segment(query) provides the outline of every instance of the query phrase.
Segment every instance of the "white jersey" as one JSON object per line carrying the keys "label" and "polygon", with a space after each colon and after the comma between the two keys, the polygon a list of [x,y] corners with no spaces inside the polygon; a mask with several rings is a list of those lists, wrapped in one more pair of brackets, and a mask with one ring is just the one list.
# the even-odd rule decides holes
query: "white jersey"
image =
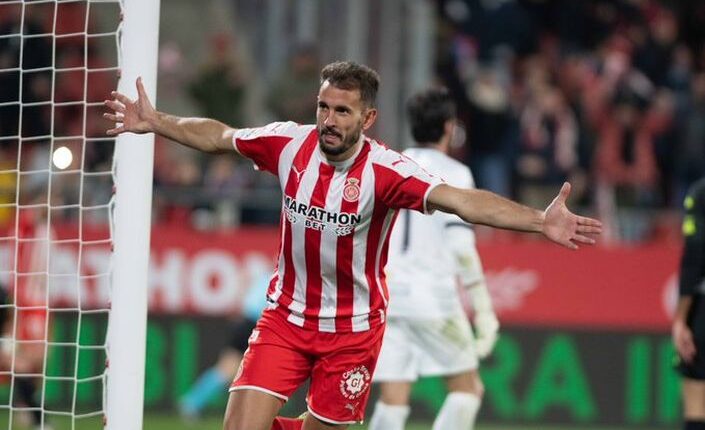
{"label": "white jersey", "polygon": [[[436,319],[464,313],[457,291],[458,284],[470,285],[482,279],[482,268],[475,250],[475,238],[471,226],[456,216],[438,211],[432,215],[425,215],[401,209],[390,239],[389,258],[386,270],[390,299],[388,315],[392,317],[403,317],[427,319]],[[431,174],[442,178],[449,185],[465,189],[474,187],[474,182],[470,169],[461,163],[433,148],[410,148],[403,152]]]}

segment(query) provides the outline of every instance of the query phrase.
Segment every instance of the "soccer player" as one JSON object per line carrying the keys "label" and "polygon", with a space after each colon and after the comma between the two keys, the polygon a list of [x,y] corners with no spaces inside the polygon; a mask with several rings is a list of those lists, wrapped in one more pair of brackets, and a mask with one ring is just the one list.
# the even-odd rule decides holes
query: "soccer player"
{"label": "soccer player", "polygon": [[[235,129],[211,119],[177,117],[157,111],[150,103],[140,78],[137,82],[137,100],[114,91],[114,99],[104,101],[113,112],[103,114],[116,125],[107,134],[155,132],[187,146],[207,152],[233,151],[252,160],[257,168],[277,176],[283,191],[279,261],[267,293],[269,304],[250,337],[248,350],[233,381],[224,424],[225,430],[318,429],[345,429],[351,423],[362,421],[385,325],[388,296],[384,272],[389,234],[398,209],[406,208],[428,213],[438,210],[455,213],[467,222],[538,233],[570,249],[595,242],[591,235],[601,232],[601,222],[571,213],[564,204],[571,188],[567,182],[546,211],[538,211],[484,191],[456,188],[425,172],[416,163],[362,133],[373,125],[377,116],[375,100],[379,82],[378,74],[368,67],[350,62],[335,62],[322,69],[315,125],[301,125],[291,122],[278,122],[257,128]],[[297,387],[309,378],[308,414],[304,420],[275,419],[280,408]]]}
{"label": "soccer player", "polygon": [[[477,371],[478,359],[488,355],[496,342],[499,325],[487,290],[472,227],[454,215],[440,212],[427,216],[403,208],[391,234],[387,272],[390,299],[387,326],[373,381],[381,382],[381,395],[370,422],[370,430],[403,430],[410,410],[408,405],[412,384],[421,376],[444,376],[449,392],[433,425],[433,430],[468,430],[472,428],[481,402],[484,387]],[[467,166],[447,156],[454,131],[456,108],[446,89],[430,89],[413,96],[407,105],[412,135],[418,146],[403,152],[428,172],[441,178],[448,184],[460,188],[474,188],[473,176]],[[474,310],[474,326],[476,339],[463,309],[457,289],[458,281],[470,294]]]}
{"label": "soccer player", "polygon": [[686,212],[683,224],[684,248],[681,262],[680,277],[679,299],[672,326],[672,338],[680,360],[677,367],[682,376],[682,394],[684,410],[684,430],[705,430],[705,177],[693,184],[685,199],[685,208]]}
{"label": "soccer player", "polygon": [[[53,236],[51,229],[47,225],[46,213],[41,209],[35,212],[24,212],[19,214],[17,237],[18,242],[16,259],[17,273],[9,291],[2,290],[0,297],[0,328],[2,332],[3,341],[0,350],[0,369],[13,372],[15,391],[29,413],[29,422],[38,429],[42,426],[42,412],[37,397],[37,387],[41,385],[41,381],[37,381],[36,375],[43,372],[47,337],[48,300],[47,289],[48,256]],[[42,428],[49,429],[49,425],[45,422]]]}

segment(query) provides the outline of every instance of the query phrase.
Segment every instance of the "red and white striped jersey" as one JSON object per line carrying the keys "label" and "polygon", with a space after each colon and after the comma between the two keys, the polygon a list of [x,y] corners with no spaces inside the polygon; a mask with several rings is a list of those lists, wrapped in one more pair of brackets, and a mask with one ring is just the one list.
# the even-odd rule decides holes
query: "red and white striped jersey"
{"label": "red and white striped jersey", "polygon": [[359,151],[347,160],[340,162],[329,162],[319,150],[317,129],[312,125],[301,125],[291,122],[276,122],[264,127],[238,130],[234,137],[234,145],[238,152],[253,161],[258,169],[267,171],[279,177],[283,195],[280,235],[281,241],[278,262],[267,293],[276,308],[292,323],[305,328],[327,332],[349,332],[364,331],[384,323],[388,297],[384,273],[390,232],[399,209],[404,207],[426,213],[426,199],[431,189],[443,181],[426,172],[410,159],[363,135]]}

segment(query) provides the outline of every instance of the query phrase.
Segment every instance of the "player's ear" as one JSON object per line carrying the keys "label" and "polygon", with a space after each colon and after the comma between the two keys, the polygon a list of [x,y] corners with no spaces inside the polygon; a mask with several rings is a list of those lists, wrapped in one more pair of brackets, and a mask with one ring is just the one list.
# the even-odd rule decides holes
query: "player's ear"
{"label": "player's ear", "polygon": [[363,130],[367,130],[368,129],[373,125],[376,120],[377,114],[377,109],[372,107],[368,107],[370,108],[366,108],[363,112],[363,127],[362,125]]}

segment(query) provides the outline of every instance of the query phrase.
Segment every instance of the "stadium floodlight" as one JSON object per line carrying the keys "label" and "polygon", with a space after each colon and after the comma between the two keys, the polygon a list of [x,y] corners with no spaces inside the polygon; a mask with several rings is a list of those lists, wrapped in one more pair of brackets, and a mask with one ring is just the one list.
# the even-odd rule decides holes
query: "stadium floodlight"
{"label": "stadium floodlight", "polygon": [[[0,285],[9,291],[9,301],[0,303],[0,315],[13,322],[0,332],[0,429],[25,428],[21,418],[39,419],[38,428],[81,428],[86,421],[113,430],[142,429],[147,315],[147,286],[154,135],[124,135],[114,139],[104,134],[110,124],[102,121],[103,101],[115,87],[125,94],[135,94],[135,80],[140,75],[155,100],[160,0],[8,0],[0,3],[0,84]],[[37,388],[34,398],[23,393],[29,380]],[[27,363],[30,356],[40,357],[37,363]]]}

